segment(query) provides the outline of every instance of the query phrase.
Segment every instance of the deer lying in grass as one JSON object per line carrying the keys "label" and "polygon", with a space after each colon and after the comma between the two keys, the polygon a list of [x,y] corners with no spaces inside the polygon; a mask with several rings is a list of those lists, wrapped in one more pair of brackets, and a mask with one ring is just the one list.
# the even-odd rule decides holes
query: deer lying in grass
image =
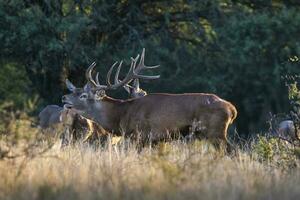
{"label": "deer lying in grass", "polygon": [[[100,141],[107,137],[109,133],[106,131],[98,124],[93,121],[83,117],[75,112],[69,109],[65,109],[57,105],[48,105],[40,112],[39,117],[39,125],[45,132],[49,132],[53,133],[58,132],[64,132],[63,137],[63,143],[65,144],[69,143],[70,138],[72,138],[74,142],[80,139],[84,142],[88,140],[91,141],[100,140]],[[147,93],[139,87],[139,79],[135,79],[132,84],[134,85],[126,84],[122,87],[128,92],[130,98],[138,98],[146,95]],[[74,87],[70,84],[66,84],[69,90],[73,91]],[[64,130],[57,131],[62,128]]]}
{"label": "deer lying in grass", "polygon": [[[197,135],[203,135],[216,144],[227,144],[227,130],[229,125],[233,122],[237,115],[236,108],[229,102],[224,100],[213,94],[197,93],[175,94],[159,93],[147,95],[136,99],[120,100],[114,99],[106,95],[106,90],[113,90],[123,86],[136,78],[151,79],[157,78],[160,76],[147,76],[139,74],[142,70],[155,68],[159,66],[148,67],[144,65],[144,59],[145,51],[143,49],[138,66],[136,67],[138,61],[139,55],[134,59],[132,59],[131,66],[126,76],[122,81],[118,81],[113,84],[107,78],[107,85],[101,85],[97,75],[95,81],[92,77],[92,71],[95,66],[95,62],[86,70],[86,77],[93,88],[88,84],[82,89],[74,89],[71,94],[65,95],[62,98],[65,107],[74,110],[81,115],[93,120],[102,125],[105,130],[118,135],[132,136],[137,139],[139,138],[142,144],[149,141],[154,142],[172,138],[179,132],[190,128],[195,131]],[[121,61],[118,68],[118,72],[122,65]],[[110,70],[117,64],[117,61]]]}

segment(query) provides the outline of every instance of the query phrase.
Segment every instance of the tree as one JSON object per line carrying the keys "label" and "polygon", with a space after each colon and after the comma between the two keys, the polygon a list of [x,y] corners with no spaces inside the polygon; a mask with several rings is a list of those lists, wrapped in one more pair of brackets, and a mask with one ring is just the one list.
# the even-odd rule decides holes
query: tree
{"label": "tree", "polygon": [[[144,88],[151,92],[211,92],[231,101],[236,105],[239,112],[237,123],[238,131],[243,133],[254,132],[263,127],[269,112],[281,112],[287,110],[288,103],[287,92],[281,77],[288,73],[300,73],[298,63],[286,63],[290,57],[299,56],[300,47],[298,41],[300,8],[296,1],[246,1],[210,0],[198,1],[194,0],[186,1],[181,0],[171,1],[162,0],[158,1],[100,0],[90,1],[50,0],[12,0],[0,2],[0,41],[3,46],[0,50],[0,58],[2,65],[13,62],[17,65],[25,67],[27,76],[31,83],[27,86],[32,93],[38,93],[46,103],[59,103],[62,95],[65,91],[64,81],[67,76],[80,87],[85,83],[84,71],[91,62],[97,61],[101,80],[105,80],[105,76],[110,66],[117,60],[125,59],[125,64],[129,64],[129,58],[136,55],[142,48],[146,46],[146,64],[161,64],[159,71],[148,73],[161,73],[161,79],[148,84],[142,83]],[[119,97],[123,94],[111,92],[113,96]],[[129,68],[123,67],[121,77]]]}

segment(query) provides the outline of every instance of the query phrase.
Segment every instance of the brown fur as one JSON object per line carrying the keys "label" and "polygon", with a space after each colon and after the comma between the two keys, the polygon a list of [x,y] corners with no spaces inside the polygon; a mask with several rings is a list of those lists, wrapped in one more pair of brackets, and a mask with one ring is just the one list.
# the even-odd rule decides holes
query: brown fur
{"label": "brown fur", "polygon": [[92,119],[103,126],[104,129],[118,135],[125,133],[125,137],[133,135],[136,139],[139,134],[143,142],[147,140],[158,141],[166,139],[179,130],[192,126],[196,120],[202,126],[199,134],[203,134],[208,138],[212,140],[223,141],[227,141],[227,131],[228,127],[237,116],[236,108],[230,103],[212,94],[197,93],[187,94],[151,94],[137,99],[121,100],[117,100],[106,96],[99,100],[91,94],[87,101],[82,101],[78,99],[78,95],[74,94],[65,95],[66,103],[71,103],[75,110],[77,109],[82,115]]}
{"label": "brown fur", "polygon": [[50,134],[60,134],[56,132],[62,132],[63,136],[63,143],[70,143],[70,136],[73,142],[81,140],[86,141],[91,141],[100,140],[109,134],[99,125],[91,120],[88,119],[81,116],[75,112],[71,110],[66,110],[56,105],[48,105],[40,112],[39,117],[39,126],[43,129],[43,133]]}
{"label": "brown fur", "polygon": [[[66,109],[57,105],[47,105],[39,114],[39,126],[46,132],[55,133],[62,128],[64,132],[71,136],[63,136],[66,137],[72,137],[74,142],[80,140],[78,139],[83,139],[84,142],[88,140],[93,141],[97,140],[104,141],[104,137],[106,141],[106,139],[109,134],[102,126],[93,121],[83,117],[72,110]],[[131,86],[131,87],[127,85],[123,88],[128,87],[126,90],[131,98],[138,98],[146,95],[147,93],[142,89]],[[78,89],[71,85],[75,93],[82,94],[82,89]],[[65,138],[68,140],[70,138]],[[69,141],[66,142],[69,143]]]}

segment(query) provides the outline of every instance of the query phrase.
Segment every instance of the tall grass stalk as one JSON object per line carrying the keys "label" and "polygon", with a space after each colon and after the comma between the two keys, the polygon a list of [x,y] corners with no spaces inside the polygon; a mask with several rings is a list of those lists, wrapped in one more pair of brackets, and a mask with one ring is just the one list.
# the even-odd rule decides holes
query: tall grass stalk
{"label": "tall grass stalk", "polygon": [[[97,148],[81,143],[61,148],[59,144],[54,145],[47,153],[29,160],[27,164],[22,166],[22,157],[13,160],[5,159],[0,161],[0,199],[20,200],[49,199],[127,199],[237,199],[297,199],[300,195],[300,177],[299,162],[295,167],[287,169],[275,166],[269,161],[261,161],[255,152],[239,150],[235,156],[228,156],[214,148],[204,141],[197,141],[190,143],[175,141],[171,143],[163,143],[151,148],[144,148],[141,152],[137,152],[136,147],[130,143],[122,142],[117,146],[110,143],[105,147]],[[18,173],[19,167],[25,167],[19,175]]]}

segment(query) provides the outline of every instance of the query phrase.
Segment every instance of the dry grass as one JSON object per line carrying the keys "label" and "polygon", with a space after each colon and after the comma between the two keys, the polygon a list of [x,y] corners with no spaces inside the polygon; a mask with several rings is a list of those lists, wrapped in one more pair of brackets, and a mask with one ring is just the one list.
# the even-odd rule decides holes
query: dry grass
{"label": "dry grass", "polygon": [[[275,165],[273,161],[263,160],[257,154],[239,150],[236,156],[227,156],[215,150],[205,142],[197,141],[189,144],[178,142],[160,144],[154,149],[149,147],[144,149],[141,153],[137,153],[136,148],[122,144],[117,147],[109,145],[104,148],[95,148],[80,144],[62,149],[57,143],[45,154],[30,159],[23,157],[15,159],[4,159],[0,161],[0,199],[32,200],[37,199],[132,199],[262,199],[297,199],[300,195],[300,175],[299,160],[293,158],[294,163],[293,167],[282,167]],[[24,158],[26,163],[24,166]]]}

